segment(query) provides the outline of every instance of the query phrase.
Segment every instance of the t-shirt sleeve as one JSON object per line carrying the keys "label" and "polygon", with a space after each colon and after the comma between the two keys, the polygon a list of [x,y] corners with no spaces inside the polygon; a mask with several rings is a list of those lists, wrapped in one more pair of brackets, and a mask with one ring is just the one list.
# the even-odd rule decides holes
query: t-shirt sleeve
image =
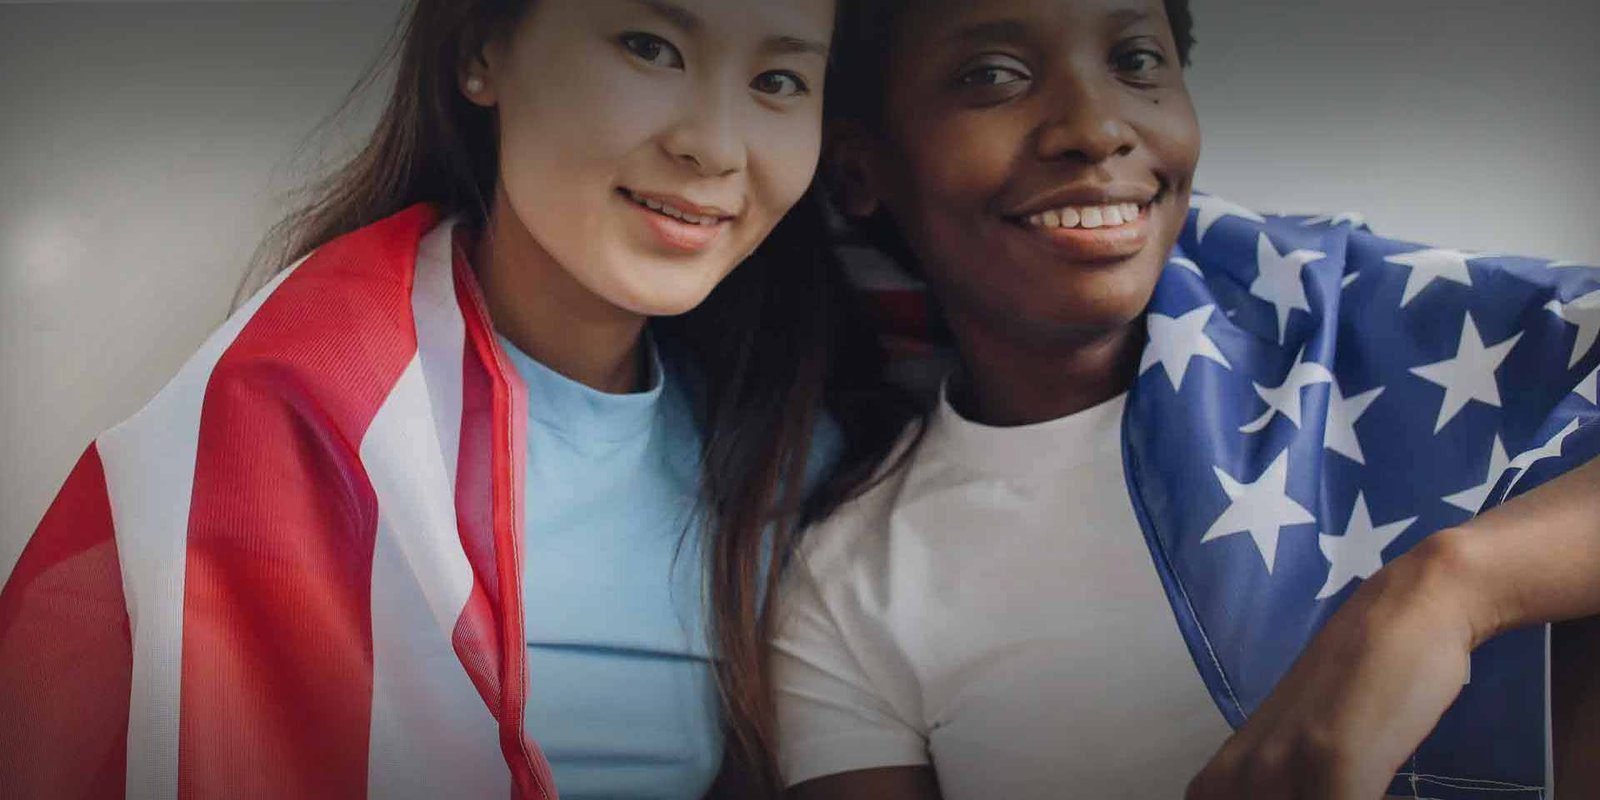
{"label": "t-shirt sleeve", "polygon": [[926,736],[902,715],[875,687],[868,674],[888,666],[864,664],[841,629],[804,562],[797,562],[787,575],[779,596],[777,632],[772,644],[772,663],[776,695],[780,764],[786,785],[792,786],[815,778],[851,771],[883,767],[928,765]]}

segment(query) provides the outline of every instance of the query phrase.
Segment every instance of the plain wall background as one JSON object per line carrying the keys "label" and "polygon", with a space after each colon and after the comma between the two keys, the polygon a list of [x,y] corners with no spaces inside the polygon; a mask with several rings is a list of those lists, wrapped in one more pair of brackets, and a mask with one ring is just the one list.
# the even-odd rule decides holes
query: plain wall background
{"label": "plain wall background", "polygon": [[[226,314],[234,288],[262,233],[287,209],[283,196],[321,159],[346,154],[376,114],[373,100],[358,105],[346,124],[316,139],[306,139],[380,52],[399,14],[401,2],[205,2],[17,3],[0,0],[0,380],[0,577],[2,581],[72,463],[95,434],[139,409]],[[1199,187],[1264,211],[1362,211],[1381,233],[1436,244],[1600,263],[1600,7],[1590,0],[1547,0],[1516,5],[1480,0],[1348,0],[1332,5],[1264,0],[1193,0],[1199,43],[1189,78],[1206,136]]]}

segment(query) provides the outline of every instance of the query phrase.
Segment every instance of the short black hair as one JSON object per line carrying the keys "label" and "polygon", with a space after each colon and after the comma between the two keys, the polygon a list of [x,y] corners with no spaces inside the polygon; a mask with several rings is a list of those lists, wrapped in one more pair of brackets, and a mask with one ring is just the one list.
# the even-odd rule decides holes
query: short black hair
{"label": "short black hair", "polygon": [[[850,119],[875,125],[884,102],[887,61],[894,27],[903,13],[920,0],[839,0],[832,69],[827,92],[828,116],[838,119]],[[1195,41],[1189,0],[1164,0],[1165,9],[1172,27],[1180,64],[1187,68]]]}

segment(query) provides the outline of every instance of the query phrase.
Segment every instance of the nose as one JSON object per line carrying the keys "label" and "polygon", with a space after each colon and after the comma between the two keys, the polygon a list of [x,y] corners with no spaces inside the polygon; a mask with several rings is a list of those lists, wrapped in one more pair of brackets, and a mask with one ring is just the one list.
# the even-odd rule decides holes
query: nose
{"label": "nose", "polygon": [[1137,133],[1125,118],[1117,87],[1106,86],[1080,75],[1067,75],[1060,81],[1062,88],[1049,99],[1054,113],[1049,115],[1037,133],[1037,155],[1044,160],[1069,160],[1089,164],[1099,164],[1114,157],[1130,154],[1137,144]]}
{"label": "nose", "polygon": [[705,82],[697,89],[699,96],[696,102],[684,104],[684,113],[664,138],[663,147],[669,156],[705,177],[717,177],[739,172],[745,168],[747,155],[743,134],[733,100],[726,89]]}

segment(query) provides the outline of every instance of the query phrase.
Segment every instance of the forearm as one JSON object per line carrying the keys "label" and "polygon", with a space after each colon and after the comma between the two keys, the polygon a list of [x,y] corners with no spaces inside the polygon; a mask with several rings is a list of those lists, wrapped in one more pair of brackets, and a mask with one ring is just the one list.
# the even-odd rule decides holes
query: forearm
{"label": "forearm", "polygon": [[1507,630],[1528,625],[1600,615],[1600,458],[1450,530],[1440,533],[1422,556],[1453,561],[1451,568],[1465,584],[1463,595],[1470,602],[1475,645]]}

